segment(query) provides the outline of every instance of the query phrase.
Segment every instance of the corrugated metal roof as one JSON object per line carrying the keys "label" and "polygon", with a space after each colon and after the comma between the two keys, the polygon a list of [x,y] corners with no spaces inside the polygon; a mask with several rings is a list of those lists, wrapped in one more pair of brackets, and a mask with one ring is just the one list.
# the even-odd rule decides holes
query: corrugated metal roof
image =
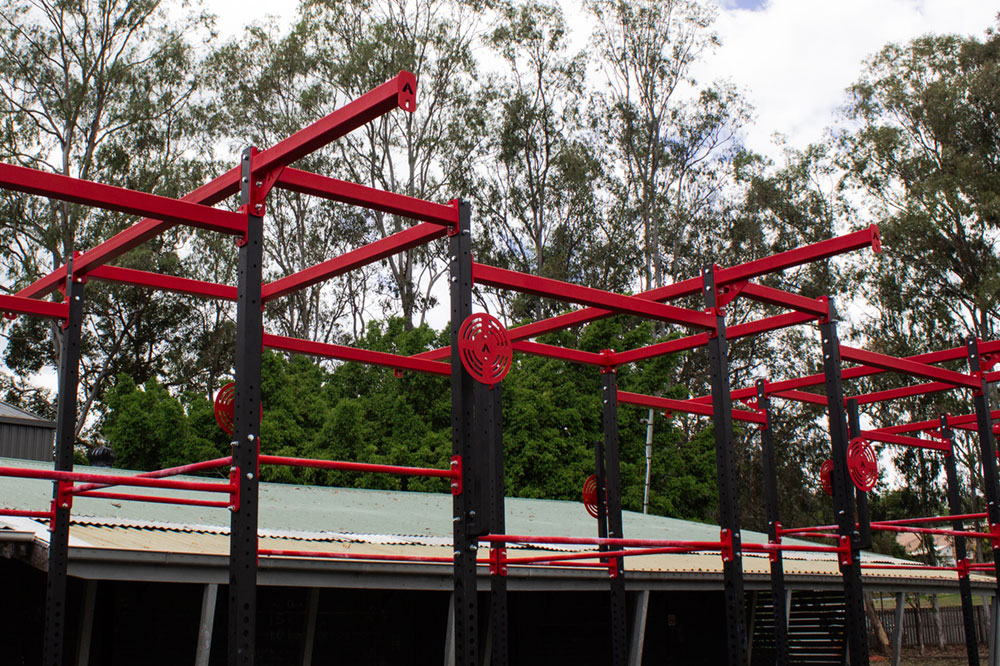
{"label": "corrugated metal roof", "polygon": [[4,418],[15,419],[21,421],[30,421],[37,422],[40,426],[54,427],[54,424],[50,421],[42,418],[32,413],[5,402],[0,401],[0,418]]}
{"label": "corrugated metal roof", "polygon": [[[277,550],[451,556],[452,495],[302,486],[262,482],[260,489],[260,548]],[[79,497],[74,500],[71,546],[119,551],[180,553],[227,556],[230,512],[221,509],[121,501]],[[507,498],[506,523],[509,534],[594,536],[595,524],[580,502]],[[624,511],[624,533],[631,538],[716,541],[719,536],[718,526]],[[719,554],[668,554],[626,558],[627,569],[638,572],[682,574],[719,574],[723,568]],[[23,509],[47,509],[51,496],[50,482],[5,477],[0,485],[0,506]],[[832,554],[786,553],[784,560],[787,575],[839,576],[838,565]],[[954,580],[953,572],[865,569],[868,579],[943,581]],[[38,541],[48,543],[46,525],[29,519],[1,517],[0,521],[21,532],[34,531]],[[744,554],[744,570],[749,575],[770,573],[766,555]],[[519,547],[511,557],[563,550],[585,550],[579,546]],[[0,459],[0,465],[51,469],[49,465],[23,460]],[[743,542],[766,542],[766,534],[744,530]],[[891,564],[905,561],[866,553],[865,561]],[[178,491],[142,488],[140,492],[155,495],[181,495]],[[82,472],[125,474],[129,472],[80,466]]]}

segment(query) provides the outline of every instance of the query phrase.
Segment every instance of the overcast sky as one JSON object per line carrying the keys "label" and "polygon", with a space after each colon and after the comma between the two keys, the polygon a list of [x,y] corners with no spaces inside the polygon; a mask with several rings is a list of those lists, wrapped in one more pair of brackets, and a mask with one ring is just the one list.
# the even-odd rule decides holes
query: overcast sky
{"label": "overcast sky", "polygon": [[[844,89],[857,79],[864,59],[879,50],[887,41],[904,42],[927,33],[956,33],[983,37],[988,26],[995,25],[1000,4],[993,0],[715,0],[721,9],[715,27],[722,41],[722,46],[695,70],[701,82],[727,77],[744,90],[756,110],[756,120],[745,136],[748,147],[774,156],[773,134],[780,131],[792,146],[800,148],[823,139],[823,130],[834,122],[837,108],[844,102]],[[224,38],[236,34],[245,24],[273,14],[286,23],[294,17],[296,2],[277,4],[269,0],[205,0],[219,16],[218,26]],[[560,0],[572,25],[574,16],[580,16],[578,0]]]}

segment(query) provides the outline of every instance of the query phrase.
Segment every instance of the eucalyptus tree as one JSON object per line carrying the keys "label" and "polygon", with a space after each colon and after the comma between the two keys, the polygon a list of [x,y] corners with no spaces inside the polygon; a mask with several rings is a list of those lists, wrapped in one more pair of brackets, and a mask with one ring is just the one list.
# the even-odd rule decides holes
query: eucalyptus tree
{"label": "eucalyptus tree", "polygon": [[[189,109],[200,84],[193,43],[211,38],[212,19],[195,7],[178,10],[158,0],[82,0],[78,2],[1,0],[0,11],[0,123],[4,140],[0,145],[0,159],[46,171],[176,196],[200,179],[203,167]],[[0,197],[0,267],[6,288],[15,290],[68,262],[74,252],[96,245],[135,221],[127,216],[92,211],[86,207],[4,192]],[[140,381],[163,370],[163,361],[157,349],[178,330],[176,298],[93,285],[89,291],[91,306],[99,315],[88,319],[81,376],[86,392],[77,430],[84,424],[93,401],[127,349],[142,352],[128,360],[139,367]],[[3,326],[8,339],[5,361],[21,378],[57,361],[60,330],[25,319]],[[176,232],[152,244],[152,252],[138,253],[124,261],[133,267],[150,267],[173,262],[184,238]],[[136,316],[149,325],[136,328]]]}
{"label": "eucalyptus tree", "polygon": [[[480,7],[461,0],[350,0],[346,2],[307,0],[303,5],[301,30],[315,59],[314,76],[343,100],[354,99],[407,69],[418,81],[416,112],[389,113],[335,143],[337,170],[347,179],[386,190],[443,203],[467,195],[471,162],[477,157],[482,138],[482,115],[474,44],[480,30]],[[434,247],[421,247],[402,252],[383,261],[389,272],[376,280],[379,301],[371,304],[374,311],[401,315],[409,327],[423,323],[429,309],[436,303],[435,290],[447,269]],[[379,212],[367,219],[381,237],[410,226],[411,221]]]}
{"label": "eucalyptus tree", "polygon": [[[967,334],[990,340],[1000,332],[1000,252],[997,245],[1000,216],[1000,36],[989,30],[985,39],[952,35],[920,37],[905,45],[889,44],[867,61],[861,78],[850,88],[846,112],[848,127],[839,137],[840,161],[867,215],[879,223],[885,250],[876,262],[856,274],[855,289],[868,295],[871,307],[864,323],[867,337],[879,351],[902,356],[959,345]],[[948,392],[915,397],[878,406],[877,416],[881,422],[934,418],[941,412],[966,413],[972,409],[965,397]],[[964,476],[978,487],[980,461],[975,440],[960,433],[956,450]],[[922,465],[905,464],[900,470],[917,484]],[[981,492],[970,493],[971,509],[979,512]],[[885,380],[875,379],[869,383],[874,389],[883,386]]]}

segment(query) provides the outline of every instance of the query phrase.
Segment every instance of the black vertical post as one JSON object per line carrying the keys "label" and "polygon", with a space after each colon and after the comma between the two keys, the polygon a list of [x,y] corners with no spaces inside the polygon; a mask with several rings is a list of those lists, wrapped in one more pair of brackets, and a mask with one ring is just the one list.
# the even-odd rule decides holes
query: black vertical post
{"label": "black vertical post", "polygon": [[[966,649],[970,666],[979,666],[979,655],[973,602],[967,556],[966,537],[956,535],[954,545],[954,557],[957,565]],[[948,425],[947,415],[942,415],[940,419],[941,433],[950,446],[945,458],[949,510],[952,515],[960,515],[964,513],[962,505],[957,467],[954,451],[954,434]],[[960,532],[964,530],[964,522],[960,519],[952,520],[952,529]]]}
{"label": "black vertical post", "polygon": [[[856,545],[857,549],[871,548],[872,543],[869,506],[867,492],[855,487],[856,512],[859,540]],[[849,439],[852,440],[861,436],[859,406],[856,398],[851,398],[846,401],[847,409]]]}
{"label": "black vertical post", "polygon": [[[600,440],[595,443],[595,473],[596,479],[598,535],[599,538],[607,538],[608,534],[607,523],[607,500],[604,446],[603,440]],[[600,545],[599,550],[609,550],[608,545]]]}
{"label": "black vertical post", "polygon": [[[969,358],[970,370],[981,377],[980,387],[974,391],[974,401],[977,417],[977,425],[983,470],[984,492],[987,503],[987,512],[990,529],[1000,524],[1000,484],[998,484],[998,475],[995,443],[993,434],[991,412],[988,396],[986,379],[982,376],[981,360],[978,349],[978,340],[970,337],[967,341],[967,353]],[[991,543],[995,562],[1000,563],[1000,542],[994,539]],[[994,567],[997,587],[996,597],[1000,600],[1000,567]]]}
{"label": "black vertical post", "polygon": [[[68,265],[65,297],[68,302],[68,318],[63,332],[60,356],[58,410],[54,467],[58,471],[72,471],[76,424],[84,292],[83,278],[74,278],[71,259]],[[44,666],[62,666],[66,649],[66,632],[69,535],[72,497],[59,492],[66,482],[54,482],[53,497],[54,516],[50,528],[46,598],[43,662]]]}
{"label": "black vertical post", "polygon": [[475,472],[474,422],[475,418],[475,381],[463,367],[459,347],[459,329],[472,312],[472,265],[470,225],[471,221],[471,210],[468,202],[459,202],[459,225],[450,238],[451,345],[451,378],[453,455],[461,457],[463,474],[461,492],[454,496],[453,506],[454,564],[453,572],[454,594],[454,610],[455,666],[477,666],[479,659],[477,584],[476,564],[478,541],[481,519],[477,516],[475,498],[480,491],[477,486],[480,481]]}
{"label": "black vertical post", "polygon": [[[493,533],[505,534],[505,495],[504,454],[502,438],[502,386],[498,384],[483,391],[483,414],[490,456],[489,483],[489,527]],[[508,617],[506,563],[506,544],[491,543],[490,549],[492,566],[490,619],[492,636],[490,666],[508,666]]]}
{"label": "black vertical post", "polygon": [[[605,475],[607,518],[607,537],[612,538],[623,538],[619,437],[617,410],[618,403],[616,373],[613,367],[602,368],[602,389]],[[628,647],[624,558],[616,557],[609,564],[612,662],[613,666],[626,666],[628,658]],[[612,550],[621,550],[617,546]]]}
{"label": "black vertical post", "polygon": [[732,539],[732,551],[723,555],[726,616],[728,631],[728,663],[732,666],[742,666],[747,663],[746,623],[741,541],[738,507],[739,497],[734,458],[734,442],[725,319],[723,309],[718,307],[714,266],[706,266],[703,270],[703,291],[705,306],[715,317],[715,330],[711,332],[707,347],[710,366],[719,504],[720,528]]}
{"label": "black vertical post", "polygon": [[251,161],[256,149],[248,148],[241,157],[241,202],[248,213],[247,233],[239,248],[238,257],[234,411],[234,430],[232,443],[232,464],[238,491],[238,503],[231,517],[229,587],[229,666],[252,666],[255,662],[257,565],[258,551],[258,466],[261,402],[261,383],[263,336],[262,287],[263,237],[263,217],[252,213],[250,197]]}
{"label": "black vertical post", "polygon": [[[765,505],[768,534],[770,543],[779,543],[780,518],[776,474],[776,462],[769,397],[766,392],[765,380],[757,381],[758,399],[758,409],[764,412],[767,422],[761,429]],[[775,632],[775,666],[788,666],[788,656],[787,600],[783,567],[782,553],[778,551],[770,554],[771,587]]]}
{"label": "black vertical post", "polygon": [[[855,529],[854,517],[853,486],[848,477],[846,458],[848,439],[841,371],[841,357],[835,319],[831,319],[820,325],[828,406],[830,436],[832,445],[833,473],[832,472],[834,511],[841,542],[846,541],[850,546],[849,562],[841,555],[840,569],[843,578],[846,612],[846,628],[851,666],[867,666],[869,662],[860,562],[860,536]],[[829,311],[834,312],[832,302]]]}

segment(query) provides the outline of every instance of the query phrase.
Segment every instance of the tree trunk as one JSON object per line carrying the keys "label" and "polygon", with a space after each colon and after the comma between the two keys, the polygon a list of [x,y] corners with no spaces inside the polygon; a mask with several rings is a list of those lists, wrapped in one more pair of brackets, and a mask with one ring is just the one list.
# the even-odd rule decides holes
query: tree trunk
{"label": "tree trunk", "polygon": [[939,649],[944,649],[945,645],[945,640],[941,615],[939,599],[937,594],[932,594],[932,603],[934,615],[934,619],[938,645]]}
{"label": "tree trunk", "polygon": [[871,593],[864,594],[865,602],[865,608],[869,623],[873,628],[882,653],[889,659],[893,657],[890,641],[878,614],[874,606]]}

